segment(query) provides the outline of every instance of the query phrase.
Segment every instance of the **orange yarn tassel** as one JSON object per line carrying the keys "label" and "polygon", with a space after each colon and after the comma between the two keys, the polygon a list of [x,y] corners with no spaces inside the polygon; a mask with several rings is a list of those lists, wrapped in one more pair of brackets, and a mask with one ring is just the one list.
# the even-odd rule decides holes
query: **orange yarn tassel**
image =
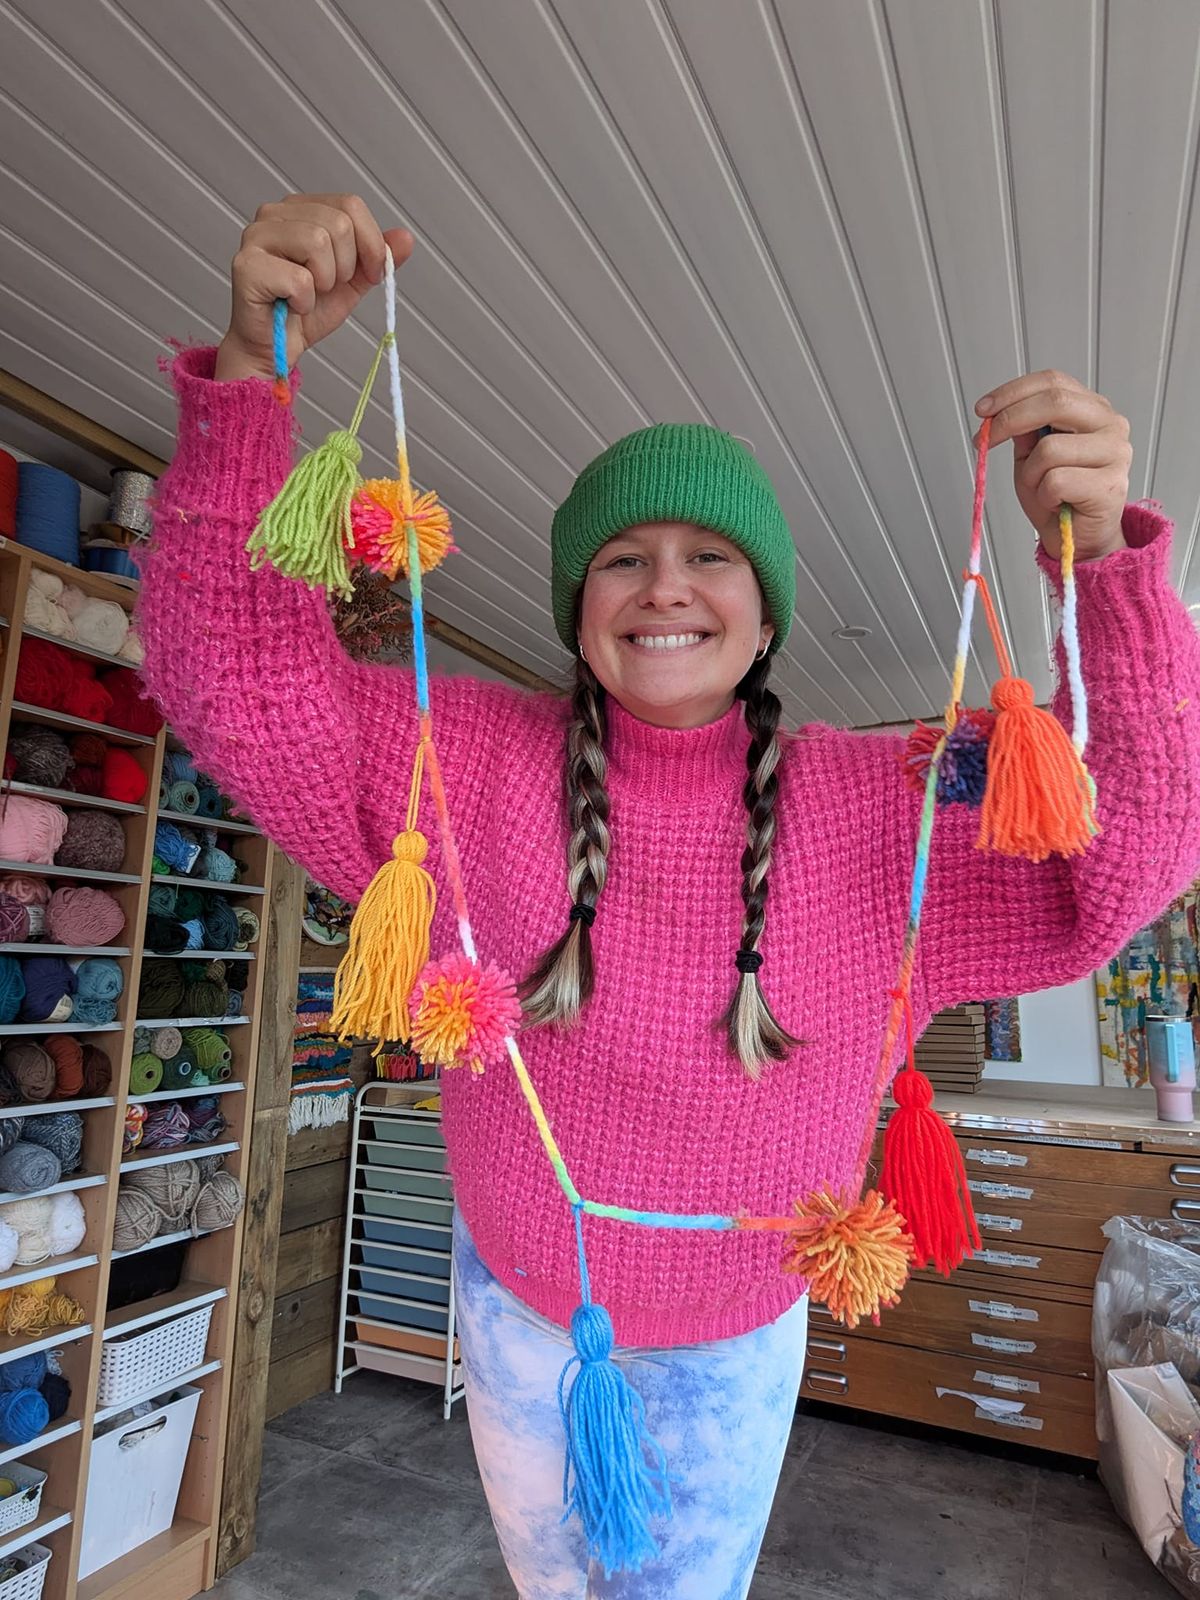
{"label": "orange yarn tassel", "polygon": [[929,1079],[912,1064],[899,1073],[892,1086],[899,1108],[889,1119],[884,1136],[880,1188],[901,1214],[912,1236],[914,1267],[932,1266],[945,1275],[960,1264],[968,1252],[980,1248],[980,1239],[961,1153],[949,1127],[933,1108],[933,1090]]}
{"label": "orange yarn tassel", "polygon": [[997,718],[989,746],[987,782],[983,801],[978,847],[1040,863],[1053,853],[1065,856],[1082,853],[1097,831],[1089,776],[1064,727],[1052,714],[1034,705],[1032,686],[1023,679],[1007,676],[998,680],[992,695]]}
{"label": "orange yarn tassel", "polygon": [[783,1269],[808,1278],[809,1294],[852,1330],[866,1316],[877,1324],[881,1309],[896,1305],[908,1276],[913,1242],[896,1210],[876,1189],[849,1206],[827,1188],[795,1203],[798,1221],[789,1233]]}

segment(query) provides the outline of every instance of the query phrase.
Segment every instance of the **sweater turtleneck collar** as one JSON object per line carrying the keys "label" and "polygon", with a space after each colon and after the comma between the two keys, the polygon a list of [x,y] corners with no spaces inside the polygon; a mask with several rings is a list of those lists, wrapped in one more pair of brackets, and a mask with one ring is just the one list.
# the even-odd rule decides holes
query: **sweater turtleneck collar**
{"label": "sweater turtleneck collar", "polygon": [[679,796],[716,789],[738,790],[746,777],[746,756],[750,735],[745,723],[743,702],[737,700],[724,716],[711,723],[688,729],[663,728],[638,719],[609,695],[605,705],[607,728],[606,749],[612,776],[625,790]]}

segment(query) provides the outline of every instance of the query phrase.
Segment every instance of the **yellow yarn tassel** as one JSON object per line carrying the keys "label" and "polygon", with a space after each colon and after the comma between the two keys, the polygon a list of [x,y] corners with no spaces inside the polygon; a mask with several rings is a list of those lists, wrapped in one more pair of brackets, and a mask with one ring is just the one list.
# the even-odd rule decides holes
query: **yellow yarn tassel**
{"label": "yellow yarn tassel", "polygon": [[426,838],[416,827],[427,737],[418,742],[405,829],[394,840],[392,858],[379,869],[361,900],[352,921],[346,953],[336,972],[330,1029],[339,1039],[360,1038],[377,1040],[375,1054],[379,1056],[388,1041],[408,1042],[412,1030],[407,1001],[419,975],[429,960],[430,932],[436,901],[436,886],[423,864],[429,847]]}
{"label": "yellow yarn tassel", "polygon": [[253,571],[268,562],[283,575],[303,582],[310,588],[323,587],[329,595],[347,599],[353,594],[347,553],[354,543],[350,512],[363,451],[357,437],[383,352],[393,337],[387,333],[378,348],[349,429],[332,432],[322,445],[299,461],[276,496],[262,512],[247,546]]}

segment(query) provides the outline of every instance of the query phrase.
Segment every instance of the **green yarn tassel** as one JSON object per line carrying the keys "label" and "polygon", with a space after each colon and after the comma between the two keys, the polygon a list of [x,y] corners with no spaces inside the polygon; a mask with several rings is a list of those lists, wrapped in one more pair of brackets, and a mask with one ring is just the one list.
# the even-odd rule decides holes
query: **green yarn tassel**
{"label": "green yarn tassel", "polygon": [[324,588],[329,595],[347,598],[353,593],[347,552],[353,547],[350,513],[352,500],[358,485],[362,448],[357,437],[384,350],[393,337],[389,332],[380,343],[348,429],[331,432],[322,445],[299,461],[279,492],[261,514],[247,546],[253,571],[268,563],[283,575],[303,582],[310,588]]}

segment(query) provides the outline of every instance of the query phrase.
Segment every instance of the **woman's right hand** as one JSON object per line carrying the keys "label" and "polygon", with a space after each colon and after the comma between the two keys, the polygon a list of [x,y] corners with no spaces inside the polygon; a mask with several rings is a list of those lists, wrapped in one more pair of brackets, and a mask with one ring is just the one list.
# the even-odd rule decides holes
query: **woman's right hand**
{"label": "woman's right hand", "polygon": [[279,297],[289,302],[287,341],[289,371],[306,350],[340,327],[369,289],[383,280],[386,244],[399,266],[412,254],[413,238],[404,228],[382,231],[364,202],[355,195],[295,195],[261,206],[242,236],[240,248],[232,263],[232,308],[229,328],[219,347],[214,377],[221,382],[248,377],[274,378],[273,307]]}

